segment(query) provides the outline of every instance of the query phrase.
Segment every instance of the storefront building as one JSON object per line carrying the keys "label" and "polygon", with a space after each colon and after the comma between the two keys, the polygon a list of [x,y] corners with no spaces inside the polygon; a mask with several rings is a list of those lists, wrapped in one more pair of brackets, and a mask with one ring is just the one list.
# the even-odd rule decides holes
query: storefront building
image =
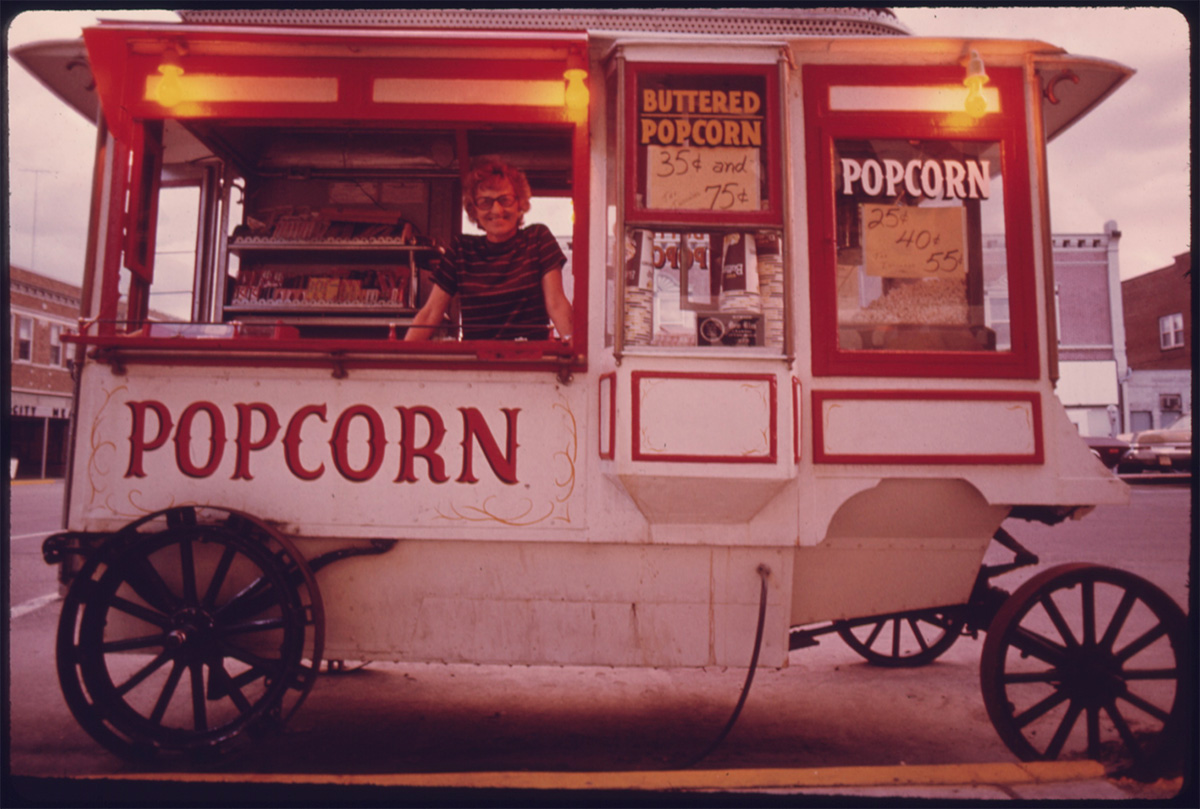
{"label": "storefront building", "polygon": [[1070,417],[1083,436],[1111,436],[1128,430],[1128,415],[1120,384],[1128,372],[1121,293],[1119,254],[1121,233],[1116,222],[1107,221],[1101,233],[1055,234],[1052,239],[1055,283],[1054,298],[1058,331],[1059,372],[1055,390]]}
{"label": "storefront building", "polygon": [[1192,412],[1192,380],[1194,356],[1192,309],[1194,277],[1191,252],[1178,254],[1170,265],[1122,282],[1122,292],[1130,372],[1126,384],[1129,412],[1128,432],[1168,427],[1184,414]]}
{"label": "storefront building", "polygon": [[72,389],[71,370],[75,348],[60,339],[65,332],[76,329],[80,303],[80,288],[10,264],[11,397],[8,423],[10,455],[8,463],[10,478],[62,477],[65,473],[67,442],[72,409]]}

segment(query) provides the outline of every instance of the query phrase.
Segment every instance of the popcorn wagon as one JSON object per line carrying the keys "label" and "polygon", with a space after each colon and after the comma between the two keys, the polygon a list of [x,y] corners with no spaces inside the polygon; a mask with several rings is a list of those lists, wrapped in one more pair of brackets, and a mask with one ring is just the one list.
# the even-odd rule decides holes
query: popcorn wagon
{"label": "popcorn wagon", "polygon": [[[1186,725],[1188,637],[1183,611],[1153,584],[1123,571],[1079,563],[1048,568],[1008,595],[989,580],[1037,559],[1002,528],[1006,518],[1054,523],[1129,499],[1126,486],[1089,453],[1054,393],[1057,358],[1045,144],[1119,87],[1132,70],[1035,41],[909,37],[885,9],[731,11],[190,11],[180,24],[99,23],[77,43],[42,43],[14,54],[80,110],[95,111],[98,134],[76,372],[75,420],[65,530],[44,543],[67,587],[56,643],[60,686],[77,721],[101,744],[124,756],[218,749],[290,717],[310,691],[325,660],[666,667],[786,667],[789,653],[834,633],[875,665],[916,666],[933,660],[964,634],[986,633],[980,668],[984,702],[999,735],[1021,760],[1099,754],[1116,744],[1136,763],[1155,760]],[[446,246],[464,230],[462,175],[477,155],[498,155],[528,175],[534,222],[556,210],[574,333],[522,340],[466,340],[456,304],[430,339],[404,340]],[[187,319],[152,320],[148,301],[165,278],[155,262],[162,200],[186,191],[196,232]],[[991,542],[1012,551],[1010,564],[982,563]]]}

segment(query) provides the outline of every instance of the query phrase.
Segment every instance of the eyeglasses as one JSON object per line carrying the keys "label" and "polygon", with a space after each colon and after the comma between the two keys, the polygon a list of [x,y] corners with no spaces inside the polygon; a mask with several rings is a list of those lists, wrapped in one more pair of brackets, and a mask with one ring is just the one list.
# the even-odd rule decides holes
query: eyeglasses
{"label": "eyeglasses", "polygon": [[511,195],[505,195],[497,197],[475,197],[474,202],[475,206],[481,210],[490,210],[497,201],[503,208],[508,208],[514,205],[517,200],[515,196]]}

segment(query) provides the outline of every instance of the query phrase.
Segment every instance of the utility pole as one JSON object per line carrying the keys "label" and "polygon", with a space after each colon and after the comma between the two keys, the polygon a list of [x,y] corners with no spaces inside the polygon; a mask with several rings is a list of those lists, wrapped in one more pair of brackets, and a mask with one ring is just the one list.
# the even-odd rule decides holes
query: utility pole
{"label": "utility pole", "polygon": [[44,169],[18,169],[20,171],[34,174],[34,190],[33,199],[31,245],[30,268],[28,268],[37,272],[36,251],[36,237],[38,209],[37,210],[40,175],[45,174],[57,174],[57,171]]}

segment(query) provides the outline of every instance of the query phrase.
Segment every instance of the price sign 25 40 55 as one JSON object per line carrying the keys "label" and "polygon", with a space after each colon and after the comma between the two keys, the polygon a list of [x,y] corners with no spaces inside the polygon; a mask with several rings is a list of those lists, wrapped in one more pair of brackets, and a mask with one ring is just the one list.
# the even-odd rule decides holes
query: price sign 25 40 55
{"label": "price sign 25 40 55", "polygon": [[966,275],[965,232],[965,210],[961,207],[916,207],[863,204],[861,208],[864,262],[867,275],[897,278],[960,278]]}

